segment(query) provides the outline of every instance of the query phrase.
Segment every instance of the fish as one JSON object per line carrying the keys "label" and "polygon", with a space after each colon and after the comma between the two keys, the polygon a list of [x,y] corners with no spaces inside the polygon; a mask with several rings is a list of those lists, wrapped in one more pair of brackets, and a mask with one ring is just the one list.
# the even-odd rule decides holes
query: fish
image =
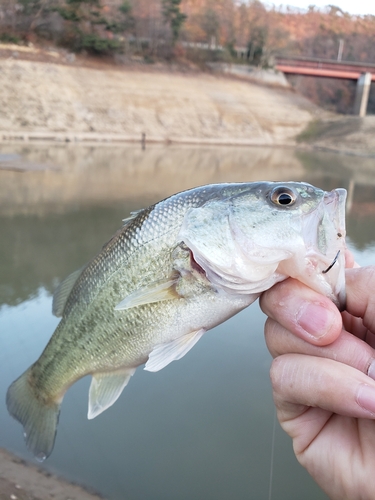
{"label": "fish", "polygon": [[65,393],[76,381],[87,375],[92,377],[89,392],[88,418],[92,419],[107,409],[117,400],[138,366],[143,365],[146,370],[154,372],[183,357],[207,331],[220,324],[250,305],[266,290],[291,276],[328,297],[340,308],[345,305],[345,189],[340,188],[327,192],[304,182],[263,182],[207,184],[175,194],[131,215],[97,255],[82,268],[68,276],[58,287],[53,298],[53,314],[62,318],[39,359],[11,384],[7,392],[6,401],[9,414],[22,424],[27,447],[40,462],[50,455],[54,446],[61,404]]}

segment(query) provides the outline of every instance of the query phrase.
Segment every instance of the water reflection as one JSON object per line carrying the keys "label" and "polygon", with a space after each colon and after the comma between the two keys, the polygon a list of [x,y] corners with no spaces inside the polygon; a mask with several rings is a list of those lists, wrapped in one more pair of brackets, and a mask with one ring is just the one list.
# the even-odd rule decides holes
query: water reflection
{"label": "water reflection", "polygon": [[340,155],[335,153],[299,151],[295,154],[304,166],[311,183],[322,186],[326,189],[332,189],[339,186],[346,188],[348,192],[347,209],[347,232],[353,245],[360,250],[366,249],[375,242],[375,226],[374,222],[375,214],[375,159],[371,158]]}
{"label": "water reflection", "polygon": [[[59,321],[51,315],[51,293],[61,279],[91,258],[112,235],[130,211],[141,208],[174,192],[204,183],[261,180],[305,180],[326,189],[342,186],[351,189],[351,208],[348,218],[349,242],[361,264],[371,263],[375,245],[375,185],[372,161],[319,153],[295,152],[290,149],[193,147],[152,147],[142,151],[139,146],[115,147],[2,145],[0,151],[0,357],[2,369],[0,381],[0,445],[31,459],[25,449],[19,425],[6,414],[4,397],[7,386],[37,358]],[[206,335],[189,355],[154,375],[138,370],[118,403],[90,423],[86,418],[89,379],[84,379],[71,388],[64,400],[55,450],[43,467],[79,482],[90,485],[111,499],[187,499],[268,498],[271,440],[274,415],[268,373],[270,360],[262,336],[264,318],[256,304]],[[288,438],[277,429],[275,445],[273,497],[279,499],[326,499],[324,495],[295,461]]]}
{"label": "water reflection", "polygon": [[[273,180],[276,172],[279,179],[285,180],[289,177],[298,180],[303,174],[303,168],[291,150],[285,150],[265,148],[239,148],[156,146],[142,151],[139,146],[118,147],[58,146],[2,146],[2,153],[7,159],[2,162],[0,156],[0,211],[4,214],[66,212],[88,205],[106,205],[117,202],[124,203],[148,204],[173,193],[199,185],[215,182],[229,182],[260,179]],[[12,162],[9,158],[16,148],[24,163],[16,159]]]}
{"label": "water reflection", "polygon": [[121,225],[121,221],[129,211],[135,209],[138,205],[129,205],[124,207],[84,207],[80,209],[69,210],[65,213],[52,213],[38,214],[0,215],[0,234],[3,235],[0,248],[0,303],[15,305],[35,295],[38,289],[42,287],[52,293],[60,281],[74,270],[80,267],[91,258]]}
{"label": "water reflection", "polygon": [[354,247],[363,250],[375,243],[375,191],[374,160],[341,156],[331,153],[294,152],[290,149],[248,148],[221,148],[213,147],[197,148],[156,146],[143,151],[137,146],[120,147],[48,146],[31,147],[18,145],[2,145],[0,156],[0,233],[3,237],[0,249],[0,303],[15,304],[33,296],[40,285],[52,293],[58,281],[91,258],[120,226],[122,220],[132,211],[146,206],[171,194],[197,185],[214,182],[232,182],[258,180],[304,180],[328,190],[340,186],[345,187],[351,192],[350,211],[347,218],[348,234]]}

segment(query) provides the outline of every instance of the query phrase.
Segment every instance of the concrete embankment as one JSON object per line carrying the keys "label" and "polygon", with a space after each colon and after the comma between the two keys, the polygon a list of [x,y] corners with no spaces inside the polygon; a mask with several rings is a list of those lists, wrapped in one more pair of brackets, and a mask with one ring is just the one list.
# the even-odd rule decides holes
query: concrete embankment
{"label": "concrete embankment", "polygon": [[17,139],[23,140],[44,139],[79,141],[87,140],[98,141],[140,141],[143,133],[147,141],[249,145],[294,145],[296,136],[319,114],[319,109],[289,89],[262,85],[237,78],[193,71],[184,73],[140,66],[129,70],[123,67],[109,66],[97,68],[57,64],[8,58],[0,60],[0,140]]}
{"label": "concrete embankment", "polygon": [[365,156],[375,156],[375,117],[340,116],[322,110],[286,86],[282,76],[248,67],[226,66],[212,69],[213,73],[199,71],[190,64],[168,65],[162,64],[146,65],[134,62],[126,66],[75,56],[61,49],[51,49],[0,44],[0,140],[79,142],[117,142],[136,141],[196,144],[294,146],[325,149],[333,151]]}

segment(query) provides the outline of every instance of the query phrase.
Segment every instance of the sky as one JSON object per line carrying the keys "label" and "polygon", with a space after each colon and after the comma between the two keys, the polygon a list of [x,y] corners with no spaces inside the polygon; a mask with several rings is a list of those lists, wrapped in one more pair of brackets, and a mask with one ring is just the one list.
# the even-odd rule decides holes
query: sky
{"label": "sky", "polygon": [[353,15],[369,15],[367,14],[375,15],[375,0],[306,0],[286,0],[282,1],[278,0],[270,0],[263,3],[274,4],[277,8],[281,5],[285,6],[288,5],[295,7],[307,9],[309,5],[314,5],[317,7],[321,8],[327,5],[334,5],[349,13]]}

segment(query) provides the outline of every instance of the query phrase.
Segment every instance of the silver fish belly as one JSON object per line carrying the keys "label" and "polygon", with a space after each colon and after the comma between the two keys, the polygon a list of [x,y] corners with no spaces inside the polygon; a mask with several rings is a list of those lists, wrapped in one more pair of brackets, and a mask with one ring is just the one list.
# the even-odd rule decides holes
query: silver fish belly
{"label": "silver fish belly", "polygon": [[53,302],[53,312],[62,319],[40,358],[8,388],[7,411],[23,425],[27,446],[39,460],[44,460],[53,449],[60,407],[65,392],[76,381],[86,375],[92,375],[89,397],[88,418],[94,418],[115,402],[138,366],[144,364],[146,370],[157,371],[186,354],[206,331],[223,322],[255,301],[261,293],[291,275],[341,305],[345,300],[344,260],[345,240],[345,190],[339,189],[327,193],[306,183],[282,183],[258,182],[251,183],[207,185],[179,193],[133,215],[93,259],[83,268],[69,276],[57,289]]}

